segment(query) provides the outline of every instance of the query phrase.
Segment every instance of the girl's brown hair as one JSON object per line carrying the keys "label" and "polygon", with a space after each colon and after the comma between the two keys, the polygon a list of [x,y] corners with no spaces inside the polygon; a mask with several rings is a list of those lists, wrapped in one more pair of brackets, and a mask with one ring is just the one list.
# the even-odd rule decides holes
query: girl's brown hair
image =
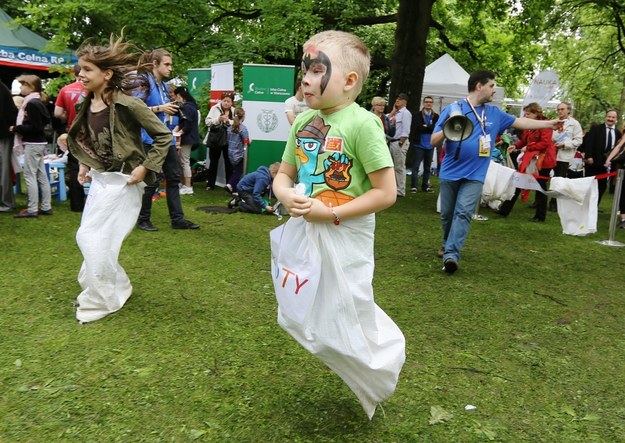
{"label": "girl's brown hair", "polygon": [[242,122],[245,116],[245,112],[243,108],[239,107],[234,110],[234,115],[232,128],[232,132],[237,133],[239,133],[239,129]]}
{"label": "girl's brown hair", "polygon": [[110,41],[108,46],[93,45],[89,43],[84,44],[77,50],[77,57],[93,64],[103,71],[108,70],[112,71],[112,77],[108,81],[103,94],[103,99],[106,103],[110,104],[112,92],[117,89],[129,95],[132,90],[142,85],[141,79],[137,77],[136,71],[141,53],[137,47],[129,43],[124,41],[123,30],[119,38],[117,38],[111,33]]}

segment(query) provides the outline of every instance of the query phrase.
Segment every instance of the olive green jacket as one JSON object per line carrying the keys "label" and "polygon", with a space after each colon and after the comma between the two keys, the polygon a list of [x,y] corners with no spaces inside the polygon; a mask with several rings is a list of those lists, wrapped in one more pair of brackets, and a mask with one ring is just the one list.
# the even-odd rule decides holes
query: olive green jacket
{"label": "olive green jacket", "polygon": [[[87,123],[87,114],[93,95],[89,94],[82,103],[77,106],[77,113],[68,135],[68,146],[70,151],[79,162],[101,172],[108,171],[118,171],[128,174],[139,165],[143,165],[149,171],[144,180],[148,185],[156,181],[156,174],[161,168],[172,142],[172,133],[142,101],[136,97],[125,95],[122,91],[117,90],[113,92],[110,108],[110,130],[112,142],[113,160],[113,165],[106,169],[101,161],[89,155],[86,150],[81,148],[78,141],[83,138],[78,136],[88,134]],[[154,141],[151,150],[146,154],[142,141],[141,128],[144,128]]]}

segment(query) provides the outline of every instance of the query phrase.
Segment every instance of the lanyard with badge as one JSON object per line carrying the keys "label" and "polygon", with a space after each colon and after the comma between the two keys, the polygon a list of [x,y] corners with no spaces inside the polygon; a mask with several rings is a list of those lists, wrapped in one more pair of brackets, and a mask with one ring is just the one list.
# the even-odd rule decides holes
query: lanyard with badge
{"label": "lanyard with badge", "polygon": [[[166,85],[163,81],[159,81],[154,77],[152,77],[159,94],[161,101],[162,102],[158,105],[162,105],[170,102],[170,94],[168,89]],[[162,122],[166,124],[168,116],[170,118],[170,124],[171,122],[171,116],[163,112]]]}
{"label": "lanyard with badge", "polygon": [[481,118],[478,114],[476,110],[467,97],[466,100],[477,119],[483,134],[479,137],[479,144],[478,157],[490,157],[491,143],[491,139],[490,134],[486,134],[485,127],[486,118],[485,113],[486,107],[484,104],[482,109]]}

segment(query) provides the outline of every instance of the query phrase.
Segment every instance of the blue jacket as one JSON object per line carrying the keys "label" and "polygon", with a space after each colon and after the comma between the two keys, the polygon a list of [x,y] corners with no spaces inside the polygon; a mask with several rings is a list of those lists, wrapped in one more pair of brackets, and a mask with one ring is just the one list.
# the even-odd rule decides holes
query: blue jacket
{"label": "blue jacket", "polygon": [[237,192],[244,192],[253,194],[254,201],[258,204],[260,208],[264,208],[266,204],[262,197],[262,195],[271,187],[272,179],[268,167],[264,166],[260,166],[255,172],[245,175],[237,185]]}
{"label": "blue jacket", "polygon": [[[166,83],[162,81],[157,83],[156,80],[152,74],[146,74],[145,76],[149,82],[149,90],[146,95],[144,91],[134,89],[133,94],[143,100],[148,107],[152,107],[162,105],[170,102],[169,89]],[[178,117],[174,116],[172,117],[163,112],[160,112],[155,114],[171,131],[178,123]],[[142,139],[144,144],[152,145],[154,141],[143,128],[142,131]],[[172,140],[172,145],[175,145],[175,140]]]}

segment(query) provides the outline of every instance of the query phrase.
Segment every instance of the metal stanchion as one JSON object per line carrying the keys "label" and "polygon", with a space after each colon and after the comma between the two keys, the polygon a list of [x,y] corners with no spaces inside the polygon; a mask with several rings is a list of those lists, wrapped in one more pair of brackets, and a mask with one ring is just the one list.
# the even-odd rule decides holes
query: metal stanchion
{"label": "metal stanchion", "polygon": [[472,220],[481,221],[488,221],[488,217],[481,215],[477,212],[479,212],[481,197],[477,204],[473,215],[472,218]]}
{"label": "metal stanchion", "polygon": [[605,245],[619,247],[624,247],[625,244],[614,240],[617,223],[617,213],[619,209],[619,205],[623,183],[623,178],[625,174],[625,169],[620,169],[617,174],[615,190],[610,220],[609,231],[609,239],[607,240],[598,241],[598,243]]}

